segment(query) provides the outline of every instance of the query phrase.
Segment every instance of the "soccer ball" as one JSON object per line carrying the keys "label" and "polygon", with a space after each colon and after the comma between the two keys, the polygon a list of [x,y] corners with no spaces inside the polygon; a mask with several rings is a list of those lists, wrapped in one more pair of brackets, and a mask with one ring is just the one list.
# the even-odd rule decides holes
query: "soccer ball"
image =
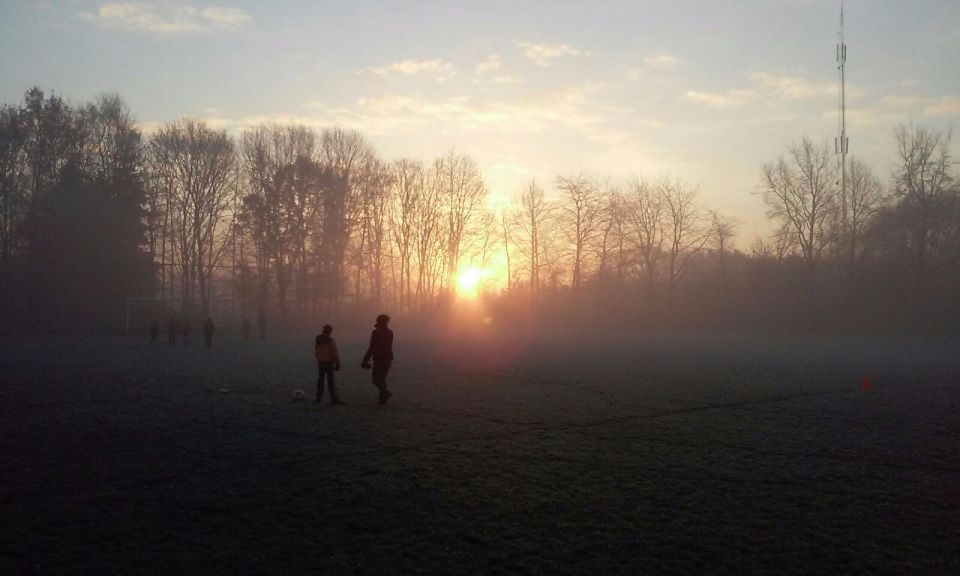
{"label": "soccer ball", "polygon": [[303,401],[305,398],[305,394],[303,390],[296,390],[293,394],[293,400],[296,401]]}

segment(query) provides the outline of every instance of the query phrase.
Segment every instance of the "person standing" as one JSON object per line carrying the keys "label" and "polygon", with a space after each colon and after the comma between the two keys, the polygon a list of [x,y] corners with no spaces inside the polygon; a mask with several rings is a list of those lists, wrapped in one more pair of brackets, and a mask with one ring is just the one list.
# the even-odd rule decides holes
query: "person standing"
{"label": "person standing", "polygon": [[158,321],[154,320],[149,330],[150,342],[151,345],[158,338],[160,329]]}
{"label": "person standing", "polygon": [[168,335],[168,345],[174,346],[178,329],[177,322],[172,316],[167,323]]}
{"label": "person standing", "polygon": [[212,345],[212,339],[214,334],[215,328],[214,323],[212,317],[208,317],[204,327],[205,346],[208,350]]}
{"label": "person standing", "polygon": [[376,319],[375,329],[371,335],[370,344],[361,364],[362,369],[371,369],[370,359],[373,359],[373,370],[372,379],[373,383],[379,390],[378,404],[385,404],[392,394],[387,388],[386,378],[394,358],[392,347],[393,341],[393,332],[388,327],[390,319],[389,315],[381,314]]}
{"label": "person standing", "polygon": [[265,340],[266,336],[267,320],[265,311],[261,308],[258,313],[258,327],[261,335],[261,339]]}
{"label": "person standing", "polygon": [[189,345],[192,333],[192,328],[189,320],[186,320],[183,326],[181,333],[182,337],[182,341],[184,345]]}
{"label": "person standing", "polygon": [[335,385],[334,371],[340,371],[340,360],[335,339],[331,336],[333,329],[331,325],[324,325],[321,334],[315,338],[315,356],[318,363],[319,376],[317,382],[317,391],[315,403],[321,403],[324,389],[324,379],[326,378],[331,398],[331,405],[341,405],[345,403],[339,399]]}

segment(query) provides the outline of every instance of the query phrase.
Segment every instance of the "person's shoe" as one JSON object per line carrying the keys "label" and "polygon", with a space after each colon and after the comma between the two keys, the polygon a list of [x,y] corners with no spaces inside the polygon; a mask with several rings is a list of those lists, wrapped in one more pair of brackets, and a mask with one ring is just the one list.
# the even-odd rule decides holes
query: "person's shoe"
{"label": "person's shoe", "polygon": [[380,399],[380,404],[386,404],[388,400],[392,397],[392,393],[388,391],[385,391],[381,394]]}
{"label": "person's shoe", "polygon": [[322,402],[322,398],[318,397],[314,400],[315,405],[316,404],[320,404]]}

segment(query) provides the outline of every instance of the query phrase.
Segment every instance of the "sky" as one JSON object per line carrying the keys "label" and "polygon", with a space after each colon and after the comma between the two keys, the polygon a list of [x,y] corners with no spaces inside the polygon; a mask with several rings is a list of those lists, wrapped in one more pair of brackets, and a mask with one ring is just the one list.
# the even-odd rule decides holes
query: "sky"
{"label": "sky", "polygon": [[[57,92],[78,104],[105,92],[120,92],[146,133],[186,115],[235,134],[262,122],[297,122],[320,128],[337,125],[361,132],[386,159],[408,157],[429,160],[451,149],[474,157],[495,200],[514,197],[532,177],[550,190],[557,174],[589,173],[618,185],[634,175],[679,177],[700,188],[702,204],[741,220],[739,247],[746,249],[754,236],[769,231],[758,189],[762,166],[805,135],[832,143],[837,131],[839,82],[835,54],[841,0],[391,1],[157,1],[133,2],[0,0],[0,102],[17,103],[32,85]],[[885,182],[894,168],[893,126],[906,121],[946,130],[960,121],[960,2],[956,0],[846,0],[845,9],[847,60],[847,115],[851,154],[868,162]]]}

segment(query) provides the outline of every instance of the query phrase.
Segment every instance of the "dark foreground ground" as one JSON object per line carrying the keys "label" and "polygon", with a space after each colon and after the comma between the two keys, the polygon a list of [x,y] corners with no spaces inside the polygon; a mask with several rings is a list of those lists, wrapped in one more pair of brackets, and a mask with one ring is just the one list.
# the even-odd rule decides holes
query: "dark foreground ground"
{"label": "dark foreground ground", "polygon": [[[375,390],[357,366],[363,343],[344,341],[341,388],[346,407],[291,402],[291,392],[302,387],[312,399],[314,372],[309,343],[222,340],[210,351],[130,340],[34,340],[0,345],[0,574],[354,573],[629,574],[649,573],[960,573],[960,346],[957,342],[711,337],[623,338],[615,345],[594,336],[537,343],[499,340],[495,346],[445,339],[434,345],[398,333],[397,360],[392,377],[395,398],[385,407],[375,405]],[[872,390],[860,389],[864,373],[871,377]]]}

